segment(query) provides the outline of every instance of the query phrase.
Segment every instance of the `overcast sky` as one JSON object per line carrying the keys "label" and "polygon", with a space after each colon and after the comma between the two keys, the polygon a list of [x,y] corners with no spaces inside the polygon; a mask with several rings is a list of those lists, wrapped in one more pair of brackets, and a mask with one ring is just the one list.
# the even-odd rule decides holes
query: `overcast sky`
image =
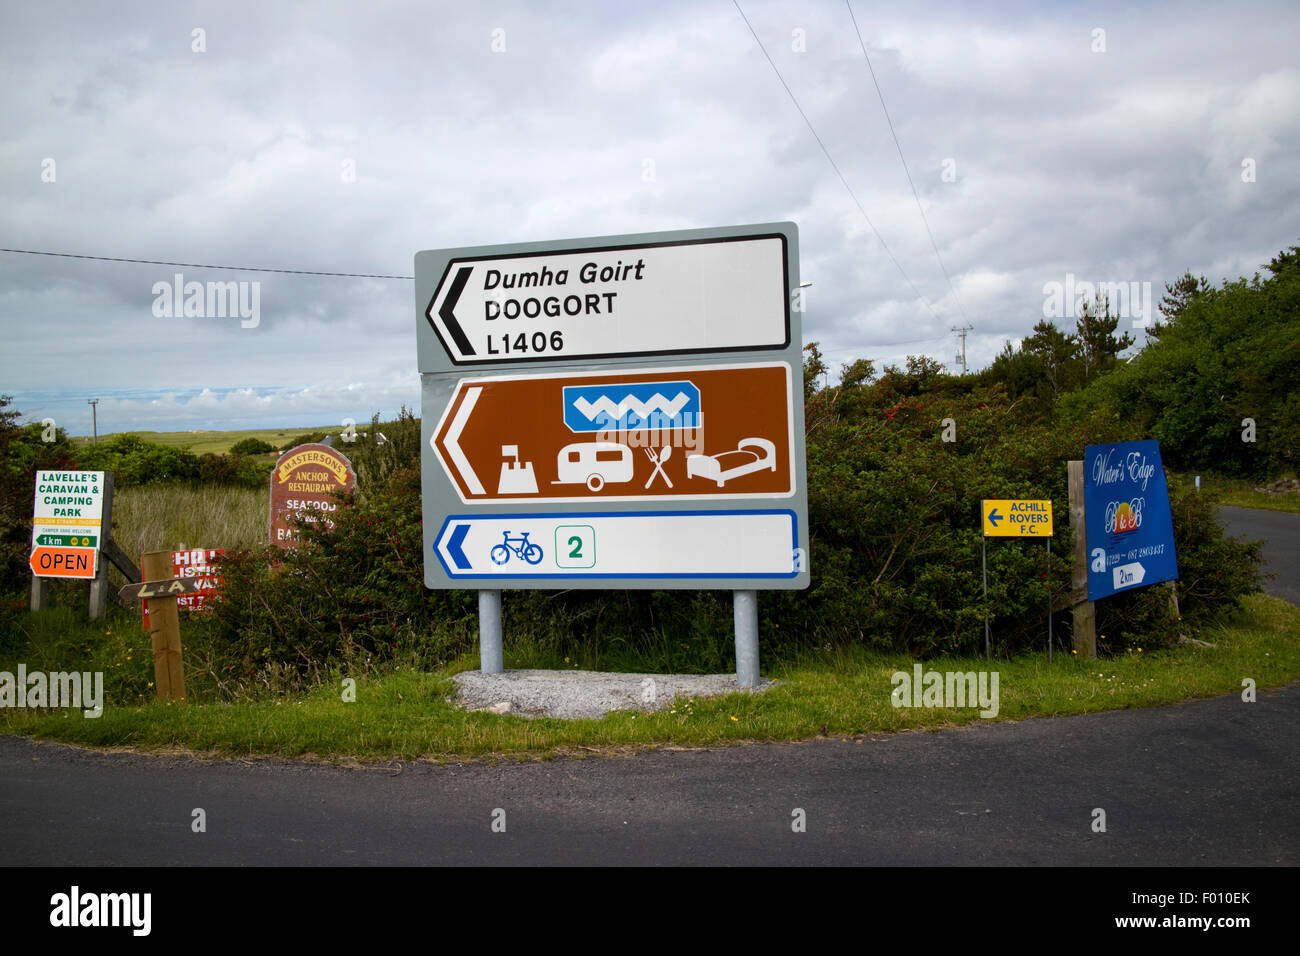
{"label": "overcast sky", "polygon": [[[865,356],[879,365],[923,353],[954,367],[955,326],[970,325],[968,360],[977,369],[1044,317],[1046,283],[1076,281],[1149,283],[1154,298],[1187,269],[1216,283],[1252,273],[1300,237],[1300,8],[1294,3],[911,3],[886,10],[859,0],[852,7],[939,254],[932,247],[845,3],[740,2],[775,71],[732,0],[671,3],[222,3],[8,5],[0,35],[0,247],[99,256],[410,277],[416,250],[790,220],[800,228],[805,341],[818,341],[834,366]],[[279,275],[0,253],[0,386],[29,417],[51,415],[74,435],[91,430],[86,398],[99,396],[100,431],[326,424],[420,404],[411,280]],[[236,318],[160,317],[154,284],[184,281],[258,281],[257,325]],[[784,78],[852,193],[782,87]]]}

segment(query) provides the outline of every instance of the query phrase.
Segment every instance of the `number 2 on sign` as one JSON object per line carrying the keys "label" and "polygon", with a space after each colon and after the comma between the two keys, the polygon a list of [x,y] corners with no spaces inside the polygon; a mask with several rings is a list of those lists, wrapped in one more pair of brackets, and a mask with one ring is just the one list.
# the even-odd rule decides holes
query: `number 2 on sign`
{"label": "number 2 on sign", "polygon": [[557,565],[562,568],[575,569],[587,569],[595,567],[595,553],[594,530],[591,526],[570,526],[557,526],[555,532],[556,546],[555,551]]}

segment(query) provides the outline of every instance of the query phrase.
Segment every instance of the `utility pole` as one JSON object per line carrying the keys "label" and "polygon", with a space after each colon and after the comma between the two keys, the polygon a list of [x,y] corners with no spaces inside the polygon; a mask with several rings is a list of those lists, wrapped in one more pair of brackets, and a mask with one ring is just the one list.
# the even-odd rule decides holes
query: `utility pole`
{"label": "utility pole", "polygon": [[973,326],[952,327],[952,331],[960,335],[961,345],[960,344],[961,351],[958,357],[961,363],[963,376],[967,374],[966,341],[966,335],[968,331],[973,329]]}
{"label": "utility pole", "polygon": [[97,404],[99,400],[98,398],[86,401],[92,406],[93,444],[97,445]]}

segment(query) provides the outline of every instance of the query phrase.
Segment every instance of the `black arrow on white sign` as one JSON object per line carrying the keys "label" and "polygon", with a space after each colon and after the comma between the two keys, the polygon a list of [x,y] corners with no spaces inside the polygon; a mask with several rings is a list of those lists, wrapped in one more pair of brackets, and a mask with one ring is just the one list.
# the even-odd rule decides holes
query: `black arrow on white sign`
{"label": "black arrow on white sign", "polygon": [[[454,340],[462,355],[475,355],[475,351],[461,326],[455,316],[455,307],[473,271],[473,266],[463,266],[458,270],[446,297],[439,311],[439,315],[445,324],[447,330]],[[435,290],[434,296],[426,313],[428,319],[435,332],[441,338],[439,330],[431,315],[433,305],[437,300],[439,290]]]}

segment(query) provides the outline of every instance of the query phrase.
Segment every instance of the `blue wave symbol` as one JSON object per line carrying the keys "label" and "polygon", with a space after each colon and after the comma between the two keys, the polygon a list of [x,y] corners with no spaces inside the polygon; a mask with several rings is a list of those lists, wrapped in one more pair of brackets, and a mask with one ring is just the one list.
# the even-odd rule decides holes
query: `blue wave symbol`
{"label": "blue wave symbol", "polygon": [[699,425],[701,409],[699,389],[690,381],[661,381],[655,382],[571,386],[563,388],[564,418],[566,426],[575,433],[595,432],[615,429],[630,430],[645,428],[690,428]]}

